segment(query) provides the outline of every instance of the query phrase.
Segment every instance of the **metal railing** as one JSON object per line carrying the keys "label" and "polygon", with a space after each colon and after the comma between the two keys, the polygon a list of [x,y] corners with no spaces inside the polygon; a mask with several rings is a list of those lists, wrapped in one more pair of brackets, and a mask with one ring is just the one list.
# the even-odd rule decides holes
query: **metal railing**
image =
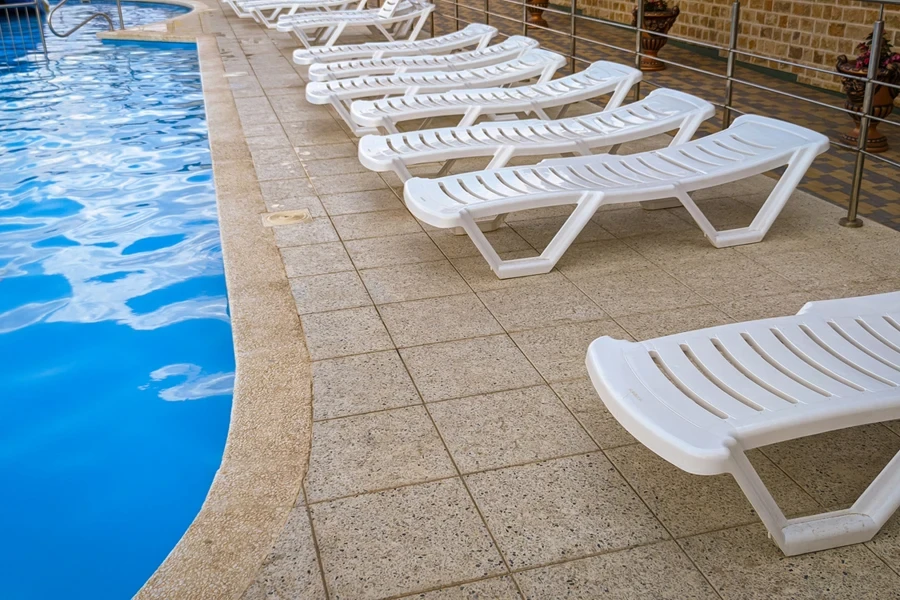
{"label": "metal railing", "polygon": [[[95,19],[102,19],[106,21],[110,31],[114,31],[115,27],[112,19],[107,13],[101,12],[93,13],[84,19],[79,23],[67,31],[63,33],[58,32],[53,26],[52,21],[54,14],[68,2],[68,0],[61,0],[50,12],[48,16],[47,23],[48,28],[55,36],[63,38],[71,35]],[[119,23],[119,29],[124,29],[124,22],[121,4],[120,0],[116,0]]]}
{"label": "metal railing", "polygon": [[[839,221],[845,227],[860,227],[864,223],[857,217],[867,158],[900,170],[900,162],[867,150],[869,126],[873,123],[887,124],[896,128],[900,123],[873,115],[874,97],[879,85],[900,91],[899,85],[877,80],[880,59],[871,59],[865,76],[842,73],[773,56],[768,56],[741,49],[741,0],[734,0],[731,7],[728,44],[722,45],[645,29],[644,1],[636,1],[636,26],[582,14],[576,0],[570,0],[566,10],[560,4],[543,6],[524,0],[433,0],[436,5],[431,22],[431,33],[435,35],[435,19],[448,20],[457,30],[468,23],[481,22],[497,26],[501,31],[510,30],[527,35],[529,30],[566,37],[552,48],[568,57],[572,71],[593,62],[577,53],[579,42],[633,56],[635,65],[640,67],[641,59],[648,56],[644,51],[641,40],[644,35],[660,36],[688,47],[698,47],[725,59],[725,74],[657,56],[651,57],[663,64],[720,80],[724,83],[723,101],[713,103],[723,110],[722,127],[727,129],[735,114],[745,113],[734,106],[735,86],[743,86],[858,118],[860,122],[858,139],[855,146],[832,138],[833,145],[854,153],[853,176],[849,194],[847,216]],[[826,74],[860,82],[866,87],[860,110],[839,106],[738,77],[736,73],[738,64],[753,64],[753,61],[775,64],[786,68]],[[622,35],[634,35],[634,46],[629,47],[578,35],[578,22],[617,29]],[[900,6],[900,0],[862,0],[863,4],[877,5],[878,17],[872,25],[871,57],[880,57],[885,22],[885,5]],[[529,13],[536,10],[546,14],[568,17],[568,31],[529,22]],[[634,88],[635,100],[641,97],[641,83]],[[491,10],[492,2],[495,9],[499,3],[501,10]],[[645,79],[644,84],[656,85]]]}
{"label": "metal railing", "polygon": [[23,0],[10,4],[0,5],[0,66],[8,66],[25,56],[39,53],[46,57],[47,53],[47,48],[39,12],[43,3],[38,0]]}

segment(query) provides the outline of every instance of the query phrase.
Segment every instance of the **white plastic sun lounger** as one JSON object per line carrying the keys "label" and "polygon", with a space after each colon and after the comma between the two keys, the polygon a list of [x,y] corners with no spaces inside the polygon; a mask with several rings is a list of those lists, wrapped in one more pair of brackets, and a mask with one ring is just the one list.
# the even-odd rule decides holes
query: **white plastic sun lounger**
{"label": "white plastic sun lounger", "polygon": [[279,18],[276,27],[279,32],[292,32],[306,49],[317,45],[332,46],[348,27],[364,27],[379,32],[389,41],[400,39],[415,40],[428,17],[434,9],[434,5],[416,0],[385,0],[380,9],[368,9],[353,11],[335,11],[299,14]]}
{"label": "white plastic sun lounger", "polygon": [[787,520],[744,452],[754,448],[835,430],[900,418],[900,292],[860,298],[809,304],[796,316],[727,325],[635,343],[603,337],[591,343],[586,360],[591,379],[607,409],[635,438],[661,457],[683,470],[699,475],[732,474],[779,547],[788,556],[869,541],[900,506],[900,452],[896,455],[849,509]]}
{"label": "white plastic sun lounger", "polygon": [[363,166],[374,171],[394,171],[403,182],[411,178],[409,167],[420,164],[446,161],[439,176],[457,159],[479,157],[493,157],[487,169],[503,168],[513,157],[571,153],[588,157],[597,148],[610,147],[678,129],[670,145],[678,145],[691,139],[699,126],[715,114],[715,107],[705,100],[674,90],[656,89],[643,100],[610,111],[553,121],[532,120],[475,124],[467,127],[457,127],[393,134],[386,136],[369,135],[360,139],[358,157]]}
{"label": "white plastic sun lounger", "polygon": [[547,82],[513,88],[486,88],[414,95],[368,101],[354,101],[351,107],[351,119],[359,126],[381,129],[389,133],[398,133],[397,124],[404,121],[449,116],[460,116],[459,126],[471,125],[481,116],[494,117],[498,115],[531,114],[543,119],[551,119],[546,111],[555,108],[563,110],[571,104],[611,93],[606,109],[618,107],[634,84],[642,79],[640,70],[613,62],[599,61],[578,73]]}
{"label": "white plastic sun lounger", "polygon": [[294,62],[301,65],[307,65],[366,58],[380,58],[410,56],[421,54],[437,55],[449,53],[472,47],[479,49],[485,47],[498,32],[495,27],[477,23],[472,23],[458,31],[432,38],[412,41],[374,42],[323,47],[301,48],[294,51],[293,56]]}
{"label": "white plastic sun lounger", "polygon": [[488,66],[518,58],[527,51],[539,47],[539,41],[523,36],[512,36],[497,44],[467,52],[437,55],[419,55],[413,56],[363,59],[311,65],[308,74],[310,81],[326,81],[356,77],[434,71],[458,71]]}
{"label": "white plastic sun lounger", "polygon": [[566,60],[562,55],[539,49],[528,51],[518,58],[494,65],[459,71],[442,71],[363,77],[323,82],[309,82],[306,87],[307,102],[318,105],[331,104],[356,134],[371,133],[371,129],[358,127],[350,118],[349,103],[354,99],[374,96],[413,95],[419,91],[434,92],[483,87],[487,85],[503,86],[537,77],[539,82],[548,81],[557,70],[565,64]]}
{"label": "white plastic sun lounger", "polygon": [[[413,178],[406,182],[404,195],[407,207],[413,215],[430,225],[441,228],[463,228],[499,278],[508,278],[549,272],[601,205],[677,198],[684,206],[713,245],[719,248],[761,241],[816,156],[828,149],[829,143],[825,136],[801,127],[766,117],[742,116],[728,129],[682,145],[626,156],[603,155],[545,160],[537,165],[467,173],[434,179]],[[574,211],[540,256],[511,260],[502,260],[484,235],[476,222],[520,210],[575,204]],[[718,232],[690,197],[690,192],[734,182],[785,165],[787,169],[749,226]]]}
{"label": "white plastic sun lounger", "polygon": [[300,13],[335,10],[342,11],[353,9],[362,10],[365,6],[367,0],[225,0],[238,17],[245,18],[252,18],[257,22],[270,29],[275,27],[279,18],[283,16],[289,16]]}

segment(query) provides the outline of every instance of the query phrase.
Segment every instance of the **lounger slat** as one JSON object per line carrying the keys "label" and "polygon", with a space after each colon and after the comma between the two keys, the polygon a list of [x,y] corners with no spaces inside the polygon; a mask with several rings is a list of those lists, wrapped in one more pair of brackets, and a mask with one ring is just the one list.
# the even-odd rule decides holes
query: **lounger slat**
{"label": "lounger slat", "polygon": [[[895,349],[900,350],[900,331],[896,327],[889,323],[886,316],[882,316],[875,318],[866,318],[859,321],[861,326],[868,329],[886,344]],[[894,322],[896,323],[898,319],[894,318]]]}
{"label": "lounger slat", "polygon": [[869,353],[878,359],[896,369],[900,370],[900,352],[893,348],[887,345],[880,339],[872,335],[872,333],[862,327],[856,319],[850,318],[840,318],[830,320],[840,331],[846,335],[859,347],[865,348]]}
{"label": "lounger slat", "polygon": [[824,326],[810,331],[816,337],[832,351],[851,363],[894,386],[900,385],[900,365],[892,367],[883,360],[873,356],[871,350],[865,352],[858,346],[852,343],[838,333],[831,322]]}

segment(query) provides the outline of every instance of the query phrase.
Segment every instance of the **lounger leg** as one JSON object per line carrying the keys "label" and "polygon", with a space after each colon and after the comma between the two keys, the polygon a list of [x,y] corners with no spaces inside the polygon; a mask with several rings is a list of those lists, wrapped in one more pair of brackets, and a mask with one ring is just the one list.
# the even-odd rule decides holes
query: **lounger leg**
{"label": "lounger leg", "polygon": [[333,32],[327,40],[324,46],[329,47],[333,46],[346,28],[346,23],[341,23],[335,27]]}
{"label": "lounger leg", "polygon": [[848,509],[787,520],[745,455],[736,449],[734,456],[734,467],[733,475],[777,544],[786,555],[790,556],[864,542],[871,540],[890,517],[900,506],[900,452],[893,458],[853,505]]}
{"label": "lounger leg", "polygon": [[550,272],[558,261],[587,224],[600,206],[604,197],[602,193],[591,192],[581,197],[575,209],[540,256],[520,259],[506,260],[501,259],[480,228],[476,219],[499,216],[476,210],[460,212],[463,228],[497,276],[502,279],[540,274]]}
{"label": "lounger leg", "polygon": [[430,12],[422,14],[417,21],[415,26],[410,34],[408,38],[411,41],[415,41],[418,37],[422,30],[426,22]]}

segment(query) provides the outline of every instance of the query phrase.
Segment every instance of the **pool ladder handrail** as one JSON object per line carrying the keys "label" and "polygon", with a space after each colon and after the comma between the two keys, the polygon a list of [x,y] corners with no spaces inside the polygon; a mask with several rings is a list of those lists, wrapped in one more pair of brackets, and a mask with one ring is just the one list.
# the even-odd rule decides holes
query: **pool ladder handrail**
{"label": "pool ladder handrail", "polygon": [[[52,25],[52,19],[55,12],[68,2],[68,0],[62,0],[50,10],[47,20],[47,25],[51,32],[58,37],[64,38],[69,36],[91,21],[98,18],[105,19],[109,27],[109,31],[113,31],[115,27],[111,17],[107,13],[101,12],[94,13],[89,16],[67,32],[63,33],[58,32]],[[119,29],[124,29],[124,22],[120,0],[116,0],[119,22]]]}

